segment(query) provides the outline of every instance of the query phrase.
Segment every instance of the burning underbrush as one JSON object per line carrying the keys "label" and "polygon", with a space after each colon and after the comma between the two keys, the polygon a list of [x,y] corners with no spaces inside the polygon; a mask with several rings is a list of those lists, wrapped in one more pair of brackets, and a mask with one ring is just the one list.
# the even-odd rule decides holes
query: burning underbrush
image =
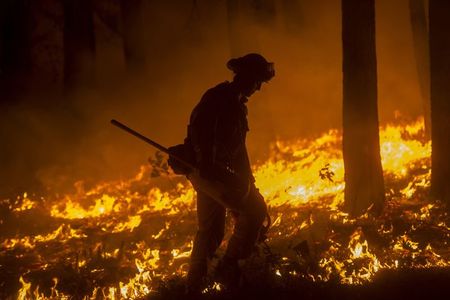
{"label": "burning underbrush", "polygon": [[[341,285],[363,285],[372,281],[380,270],[397,269],[417,269],[450,267],[449,239],[450,235],[450,220],[441,203],[426,200],[430,181],[430,142],[424,141],[422,121],[416,123],[383,127],[380,133],[382,157],[388,202],[382,215],[374,219],[369,212],[358,218],[351,218],[340,210],[344,188],[340,133],[333,129],[314,140],[280,141],[272,144],[270,160],[255,166],[256,183],[266,200],[273,223],[266,242],[260,245],[253,256],[243,267],[246,281],[262,281],[280,287],[297,282],[334,282]],[[0,298],[38,299],[70,297],[92,299],[142,298],[159,290],[185,275],[196,227],[194,192],[186,180],[169,172],[163,155],[157,154],[151,164],[142,167],[136,177],[128,180],[102,183],[89,188],[80,182],[75,185],[76,192],[63,195],[41,196],[23,194],[14,199],[5,199],[1,201],[0,287]],[[222,287],[211,279],[211,285],[203,292],[213,294]],[[228,224],[228,235],[232,226],[230,217]]]}

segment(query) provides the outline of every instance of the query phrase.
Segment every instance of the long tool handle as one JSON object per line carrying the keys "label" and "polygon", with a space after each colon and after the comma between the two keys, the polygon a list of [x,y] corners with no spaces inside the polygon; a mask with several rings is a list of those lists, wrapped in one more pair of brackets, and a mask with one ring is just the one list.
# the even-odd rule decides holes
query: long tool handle
{"label": "long tool handle", "polygon": [[193,165],[181,158],[177,156],[172,154],[167,148],[154,141],[139,133],[120,122],[112,118],[111,123],[112,124],[125,131],[131,134],[149,144],[161,151],[169,155],[191,169],[193,170],[197,169]]}

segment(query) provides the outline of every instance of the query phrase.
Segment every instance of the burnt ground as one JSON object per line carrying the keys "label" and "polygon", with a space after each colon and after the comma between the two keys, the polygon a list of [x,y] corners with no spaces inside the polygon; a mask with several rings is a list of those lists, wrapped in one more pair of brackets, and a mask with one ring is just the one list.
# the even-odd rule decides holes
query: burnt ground
{"label": "burnt ground", "polygon": [[[173,189],[174,181],[168,187],[168,206],[156,209],[156,205],[165,203],[153,187],[162,185],[157,177],[147,176],[145,180],[114,182],[89,188],[81,188],[67,197],[31,195],[35,206],[21,210],[25,197],[11,197],[0,202],[0,299],[14,299],[22,286],[20,278],[31,285],[27,298],[31,299],[39,286],[39,293],[51,298],[53,288],[71,299],[90,297],[97,288],[107,292],[111,287],[118,293],[120,282],[125,284],[143,272],[150,272],[151,278],[129,286],[130,295],[146,295],[147,288],[156,290],[143,299],[185,299],[184,284],[180,276],[185,273],[189,260],[187,255],[177,257],[171,252],[189,253],[196,228],[196,219],[193,204],[186,200],[184,190]],[[245,285],[236,292],[211,290],[197,299],[428,299],[444,299],[450,283],[449,213],[441,204],[426,202],[427,188],[417,189],[413,199],[405,199],[399,191],[409,182],[395,182],[387,187],[392,193],[382,216],[374,218],[368,216],[350,220],[329,204],[333,197],[325,198],[298,206],[282,205],[269,207],[273,223],[268,235],[269,251],[262,247],[251,263],[244,264]],[[106,201],[113,198],[118,211],[114,209],[98,216],[71,219],[64,216],[55,216],[50,213],[54,208],[62,212],[68,199],[81,204],[85,215],[96,209],[106,194]],[[373,265],[375,255],[384,267],[372,277],[363,280],[363,285],[341,285],[343,277],[357,280],[366,274],[363,270]],[[136,228],[116,230],[116,226],[125,224],[131,216],[139,216],[141,221]],[[359,255],[354,259],[355,241],[369,246],[361,246]],[[228,239],[233,223],[229,217],[227,227]],[[144,293],[137,289],[145,285]],[[326,258],[330,263],[320,262]]]}
{"label": "burnt ground", "polygon": [[375,277],[373,282],[358,286],[350,285],[343,285],[336,282],[313,282],[299,279],[292,281],[259,281],[248,284],[235,291],[221,291],[208,294],[189,297],[184,294],[184,286],[181,280],[175,280],[167,283],[156,293],[149,296],[146,300],[187,299],[225,300],[232,299],[272,299],[276,300],[305,299],[337,300],[344,299],[362,299],[367,300],[374,299],[448,299],[450,280],[450,268],[435,268],[433,269],[411,269],[389,270],[380,271]]}

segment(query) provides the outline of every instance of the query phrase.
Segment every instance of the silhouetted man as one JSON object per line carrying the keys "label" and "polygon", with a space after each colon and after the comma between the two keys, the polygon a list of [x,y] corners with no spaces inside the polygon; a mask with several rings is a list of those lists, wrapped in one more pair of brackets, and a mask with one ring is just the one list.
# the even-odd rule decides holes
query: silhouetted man
{"label": "silhouetted man", "polygon": [[226,185],[233,185],[222,177],[224,168],[239,175],[239,181],[250,189],[248,195],[241,199],[233,199],[234,203],[220,203],[197,189],[197,203],[198,231],[194,241],[188,278],[188,289],[195,290],[201,290],[207,271],[207,260],[212,257],[219,246],[224,236],[225,219],[226,208],[230,208],[236,217],[234,232],[228,243],[225,255],[219,263],[217,273],[224,283],[228,285],[237,285],[240,275],[238,260],[246,258],[250,255],[258,238],[259,233],[267,213],[267,208],[263,198],[255,186],[245,142],[248,129],[246,103],[251,95],[260,89],[263,82],[268,82],[274,75],[273,63],[269,63],[262,55],[253,53],[228,61],[227,67],[234,72],[233,82],[224,82],[208,90],[194,109],[191,115],[188,133],[185,143],[190,145],[194,151],[196,164],[199,168],[200,176],[206,179],[222,182]]}

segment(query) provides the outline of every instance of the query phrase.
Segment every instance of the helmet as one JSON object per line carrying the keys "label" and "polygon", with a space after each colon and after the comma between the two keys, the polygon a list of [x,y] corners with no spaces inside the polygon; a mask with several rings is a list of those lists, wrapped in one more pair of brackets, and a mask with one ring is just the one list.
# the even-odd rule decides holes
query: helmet
{"label": "helmet", "polygon": [[266,82],[273,78],[275,74],[274,65],[272,62],[268,62],[262,55],[255,53],[251,53],[244,56],[237,58],[230,59],[227,64],[227,68],[234,72],[237,75],[241,75],[250,76],[262,82]]}

